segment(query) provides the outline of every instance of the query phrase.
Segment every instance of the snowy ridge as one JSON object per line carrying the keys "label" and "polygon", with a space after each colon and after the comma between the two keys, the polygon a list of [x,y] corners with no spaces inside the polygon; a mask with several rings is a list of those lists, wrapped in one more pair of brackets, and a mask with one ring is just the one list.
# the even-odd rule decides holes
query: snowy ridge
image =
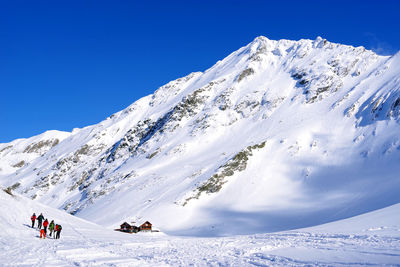
{"label": "snowy ridge", "polygon": [[41,202],[109,227],[114,227],[122,221],[148,219],[164,231],[176,234],[201,235],[229,235],[233,233],[252,233],[293,229],[315,225],[348,217],[399,203],[400,180],[398,176],[400,149],[399,113],[400,105],[400,53],[390,57],[377,55],[363,48],[331,43],[324,39],[292,41],[288,40],[273,41],[259,36],[248,45],[234,52],[204,72],[195,72],[162,86],[152,95],[143,98],[98,124],[74,131],[38,159],[20,167],[17,171],[0,172],[0,183]]}
{"label": "snowy ridge", "polygon": [[13,141],[9,143],[4,143],[0,144],[0,153],[1,157],[0,168],[0,176],[4,176],[6,175],[15,173],[18,169],[31,163],[39,157],[43,155],[60,142],[69,136],[70,136],[70,133],[58,131],[48,131],[42,134],[26,139],[18,139]]}

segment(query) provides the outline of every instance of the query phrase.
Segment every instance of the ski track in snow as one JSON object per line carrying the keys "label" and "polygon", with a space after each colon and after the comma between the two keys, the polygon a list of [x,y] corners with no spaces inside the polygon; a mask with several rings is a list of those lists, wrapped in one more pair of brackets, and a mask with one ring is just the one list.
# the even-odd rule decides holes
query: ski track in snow
{"label": "ski track in snow", "polygon": [[77,229],[71,228],[78,235],[70,236],[64,236],[59,240],[48,239],[42,240],[38,239],[38,230],[30,230],[33,240],[22,240],[10,239],[2,242],[3,249],[0,255],[2,265],[9,266],[170,266],[277,266],[299,266],[303,265],[324,266],[357,266],[367,264],[373,266],[381,266],[382,264],[395,265],[400,262],[400,238],[382,236],[366,235],[315,234],[307,232],[294,232],[223,238],[183,238],[149,234],[129,235],[129,239],[124,236],[119,238],[114,234],[107,238],[97,239],[84,237]]}

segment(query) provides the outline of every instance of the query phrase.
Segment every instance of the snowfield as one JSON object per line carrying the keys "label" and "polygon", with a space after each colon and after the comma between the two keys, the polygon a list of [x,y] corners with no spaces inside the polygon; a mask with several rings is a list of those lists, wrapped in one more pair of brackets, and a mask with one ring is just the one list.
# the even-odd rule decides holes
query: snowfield
{"label": "snowfield", "polygon": [[[75,217],[63,212],[43,205],[20,196],[12,197],[0,190],[1,225],[0,240],[0,266],[363,266],[400,266],[400,204],[348,219],[314,227],[283,232],[249,235],[238,235],[227,237],[207,238],[170,236],[163,233],[150,233],[128,234],[116,232]],[[33,212],[42,212],[48,218],[63,226],[60,239],[56,240],[51,238],[39,239],[39,230],[30,228],[30,217]]]}
{"label": "snowfield", "polygon": [[[399,265],[400,150],[400,52],[391,56],[381,56],[364,48],[332,43],[320,37],[313,40],[270,40],[262,35],[203,72],[195,72],[171,82],[101,122],[72,132],[49,131],[37,136],[0,144],[0,186],[17,194],[15,198],[1,194],[1,264],[8,265],[122,265],[179,266],[228,265],[239,266],[262,265],[294,266],[301,265],[339,266],[360,265]],[[38,240],[38,231],[29,228],[29,217],[34,212],[41,212],[64,225],[61,240]],[[149,220],[161,233],[129,235],[112,231],[124,222],[137,222]]]}

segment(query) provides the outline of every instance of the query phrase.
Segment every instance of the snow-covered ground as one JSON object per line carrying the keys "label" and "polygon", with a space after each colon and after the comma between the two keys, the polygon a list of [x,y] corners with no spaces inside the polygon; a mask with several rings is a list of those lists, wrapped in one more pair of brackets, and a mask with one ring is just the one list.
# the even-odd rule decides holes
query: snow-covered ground
{"label": "snow-covered ground", "polygon": [[[319,266],[358,266],[362,265],[377,266],[400,266],[400,204],[348,219],[314,227],[285,232],[205,238],[170,236],[163,233],[150,233],[128,234],[116,232],[75,217],[56,209],[51,208],[20,196],[12,197],[0,190],[0,226],[2,230],[0,234],[0,266],[7,266],[302,266],[306,265]],[[42,212],[48,218],[63,226],[61,238],[57,240],[51,238],[39,239],[39,230],[30,228],[30,214]]]}
{"label": "snow-covered ground", "polygon": [[[363,48],[331,43],[319,37],[314,40],[271,40],[259,36],[248,45],[239,49],[204,72],[195,72],[171,82],[101,122],[69,133],[50,131],[37,136],[0,145],[0,186],[21,195],[14,199],[1,192],[0,237],[2,247],[0,264],[9,265],[128,265],[176,266],[183,265],[283,265],[399,265],[400,157],[400,52],[392,56],[380,56]],[[29,228],[29,217],[34,212],[40,212],[64,226],[61,240],[39,240],[37,230]],[[162,233],[129,235],[113,231],[121,222],[151,221]]]}

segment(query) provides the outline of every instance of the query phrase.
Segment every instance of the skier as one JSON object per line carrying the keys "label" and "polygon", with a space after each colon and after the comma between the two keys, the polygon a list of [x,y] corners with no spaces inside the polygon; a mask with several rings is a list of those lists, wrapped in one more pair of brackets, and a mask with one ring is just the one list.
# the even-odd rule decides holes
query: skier
{"label": "skier", "polygon": [[43,239],[45,239],[45,235],[46,235],[44,228],[40,230],[40,237],[41,239],[43,235]]}
{"label": "skier", "polygon": [[34,212],[33,215],[31,217],[32,225],[32,229],[34,226],[34,222],[35,224],[36,216]]}
{"label": "skier", "polygon": [[42,221],[44,218],[42,214],[42,213],[37,217],[38,223],[38,228],[39,230],[42,226]]}
{"label": "skier", "polygon": [[52,220],[49,225],[49,231],[50,231],[49,235],[51,238],[52,235],[53,230],[54,232],[54,225],[55,227],[54,222],[54,220]]}
{"label": "skier", "polygon": [[47,227],[49,223],[48,222],[47,217],[43,223],[43,228],[46,235],[47,233]]}
{"label": "skier", "polygon": [[56,226],[56,230],[57,234],[56,235],[56,239],[59,239],[60,237],[60,233],[62,229],[62,226],[57,224]]}

